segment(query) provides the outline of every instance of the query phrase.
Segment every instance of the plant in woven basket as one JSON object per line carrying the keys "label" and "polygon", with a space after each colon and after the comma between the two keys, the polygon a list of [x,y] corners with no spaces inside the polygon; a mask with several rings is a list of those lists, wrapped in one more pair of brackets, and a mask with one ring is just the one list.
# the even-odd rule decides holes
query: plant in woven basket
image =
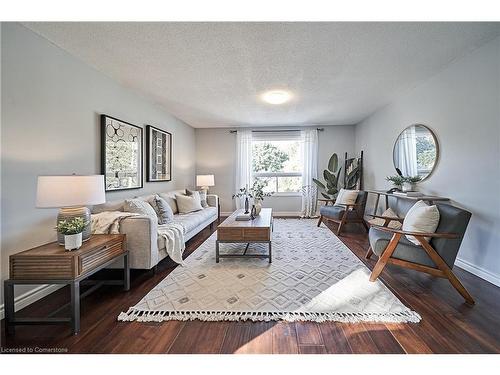
{"label": "plant in woven basket", "polygon": [[340,173],[342,168],[338,168],[338,157],[335,152],[330,158],[328,164],[328,168],[323,171],[324,183],[318,180],[313,178],[314,183],[318,186],[319,191],[324,198],[334,200],[338,192],[338,184]]}

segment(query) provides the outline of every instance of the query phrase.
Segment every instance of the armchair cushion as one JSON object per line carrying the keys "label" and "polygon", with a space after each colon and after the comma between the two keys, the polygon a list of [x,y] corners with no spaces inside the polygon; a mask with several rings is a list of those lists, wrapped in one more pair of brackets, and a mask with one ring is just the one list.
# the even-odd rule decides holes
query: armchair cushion
{"label": "armchair cushion", "polygon": [[346,204],[352,204],[356,203],[359,191],[357,190],[350,190],[344,189],[342,188],[339,192],[337,196],[337,198],[335,202],[335,205]]}
{"label": "armchair cushion", "polygon": [[[394,258],[433,267],[435,267],[434,263],[423,249],[409,241],[405,236],[402,236],[392,256]],[[369,231],[369,241],[373,252],[378,256],[380,256],[389,243],[392,237],[391,233],[382,231],[372,227]]]}
{"label": "armchair cushion", "polygon": [[[342,206],[321,206],[320,209],[320,214],[325,217],[334,219],[339,220],[341,219],[344,213],[346,208]],[[349,210],[347,216],[349,218],[356,218],[358,215],[355,211],[351,210]]]}

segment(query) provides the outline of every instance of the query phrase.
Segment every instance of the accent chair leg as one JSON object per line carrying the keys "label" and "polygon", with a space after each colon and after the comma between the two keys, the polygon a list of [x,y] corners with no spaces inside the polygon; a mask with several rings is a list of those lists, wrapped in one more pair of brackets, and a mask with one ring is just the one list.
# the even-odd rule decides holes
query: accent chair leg
{"label": "accent chair leg", "polygon": [[372,249],[371,246],[370,246],[367,251],[365,255],[366,260],[367,259],[370,259],[373,254],[374,254]]}
{"label": "accent chair leg", "polygon": [[465,300],[468,305],[474,305],[475,303],[474,299],[455,275],[451,269],[441,257],[429,243],[423,237],[419,236],[415,236],[421,244],[423,248],[439,269],[443,271],[443,272],[452,285]]}
{"label": "accent chair leg", "polygon": [[369,279],[373,283],[378,277],[386,265],[388,260],[394,252],[401,237],[401,233],[395,233],[384,251],[383,251],[376,264]]}
{"label": "accent chair leg", "polygon": [[337,229],[337,235],[340,235],[342,229],[347,220],[348,211],[346,210],[343,215]]}
{"label": "accent chair leg", "polygon": [[323,217],[324,216],[320,215],[317,225],[319,228],[321,224],[322,223]]}

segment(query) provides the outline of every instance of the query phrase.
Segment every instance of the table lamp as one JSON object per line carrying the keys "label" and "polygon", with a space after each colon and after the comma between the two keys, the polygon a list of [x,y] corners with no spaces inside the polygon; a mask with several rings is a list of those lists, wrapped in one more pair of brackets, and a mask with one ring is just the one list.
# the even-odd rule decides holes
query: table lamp
{"label": "table lamp", "polygon": [[[68,176],[38,176],[37,187],[36,207],[41,208],[61,208],[57,217],[57,222],[70,219],[77,217],[81,217],[88,223],[82,234],[82,241],[89,240],[91,231],[90,216],[90,210],[85,206],[105,203],[104,175],[89,175],[85,176],[77,175],[70,175]],[[58,233],[58,243],[64,246],[64,235]]]}
{"label": "table lamp", "polygon": [[207,194],[210,186],[215,186],[214,179],[214,175],[197,175],[196,178],[196,182],[197,186],[201,187],[202,190],[206,190]]}

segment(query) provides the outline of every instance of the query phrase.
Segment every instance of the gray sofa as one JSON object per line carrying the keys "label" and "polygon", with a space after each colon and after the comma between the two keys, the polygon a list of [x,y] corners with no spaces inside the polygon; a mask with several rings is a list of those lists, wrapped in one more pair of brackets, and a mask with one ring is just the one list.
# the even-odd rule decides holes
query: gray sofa
{"label": "gray sofa", "polygon": [[[157,265],[161,260],[168,256],[165,247],[165,242],[163,238],[157,236],[158,225],[157,220],[158,219],[140,215],[126,218],[121,221],[120,228],[120,233],[126,234],[127,246],[130,253],[130,267],[137,269],[150,269]],[[202,210],[185,214],[179,214],[175,198],[175,194],[184,194],[186,190],[178,190],[169,192],[157,193],[168,202],[174,213],[174,221],[183,225],[185,229],[185,241],[187,241],[218,219],[219,215],[218,208],[219,204],[217,195],[207,195],[207,201],[208,207]],[[107,202],[103,204],[94,206],[90,212],[97,213],[105,211],[123,211],[125,200]],[[153,195],[135,197],[148,201]]]}

